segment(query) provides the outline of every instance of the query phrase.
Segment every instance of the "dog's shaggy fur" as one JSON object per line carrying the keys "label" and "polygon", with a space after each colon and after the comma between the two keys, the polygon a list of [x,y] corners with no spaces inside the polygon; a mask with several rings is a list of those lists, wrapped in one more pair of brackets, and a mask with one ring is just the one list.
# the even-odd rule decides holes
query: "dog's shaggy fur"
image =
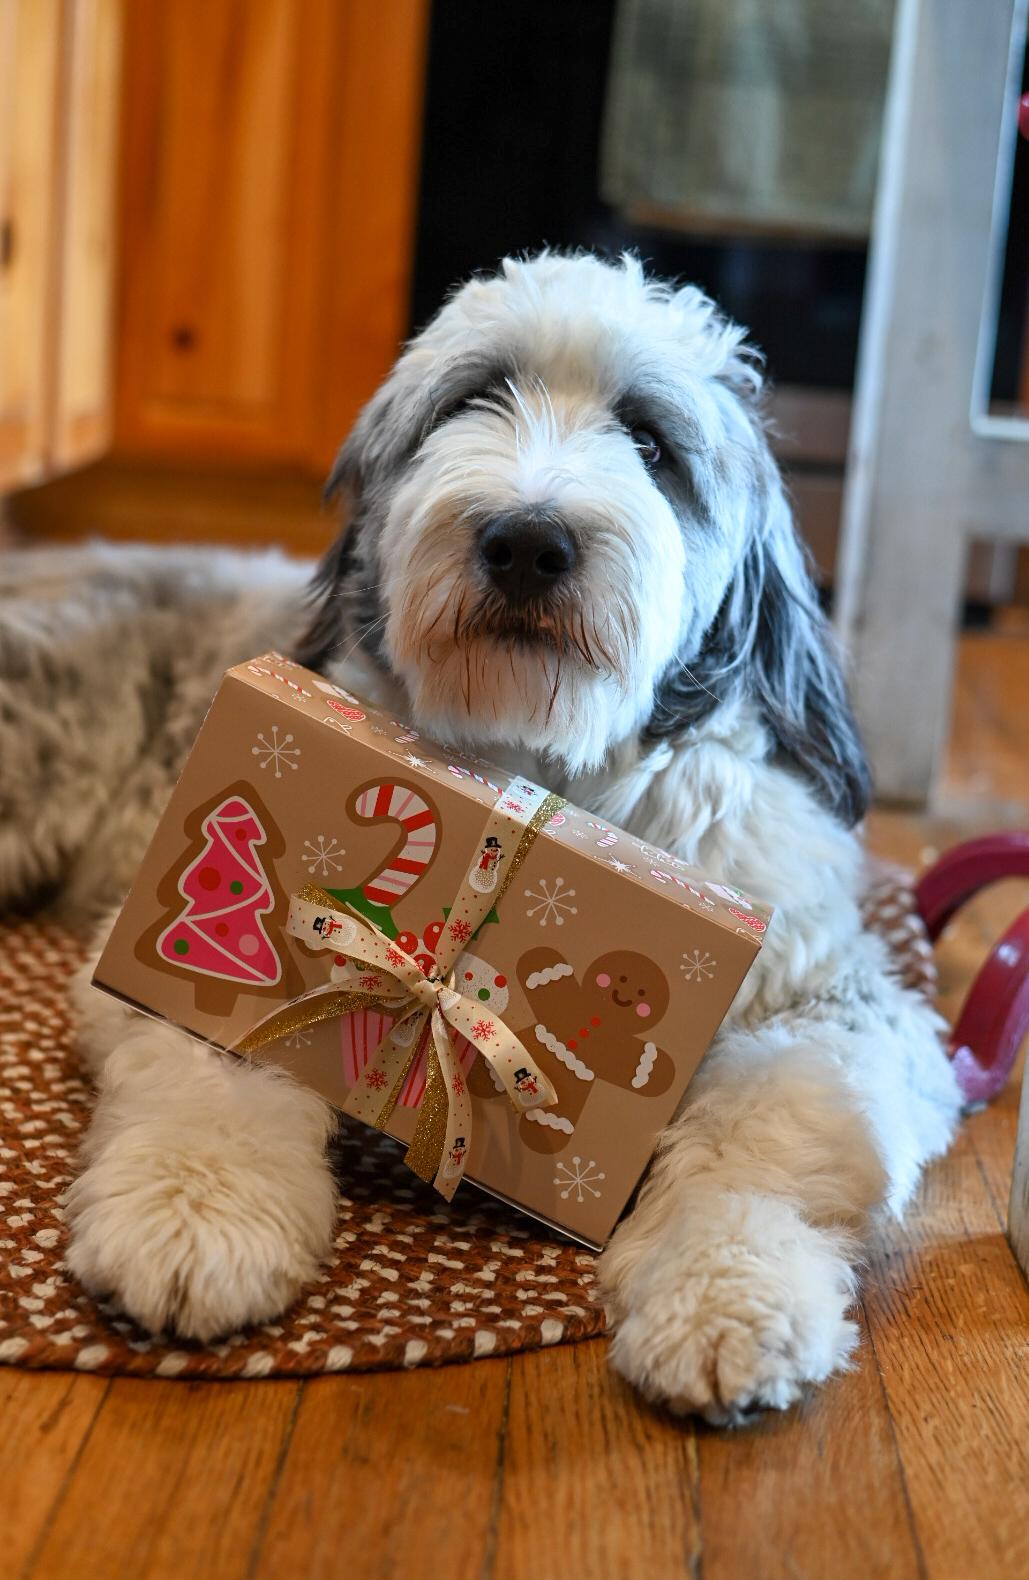
{"label": "dog's shaggy fur", "polygon": [[[702,293],[649,281],[636,261],[542,255],[465,285],[405,352],[344,446],[331,483],[349,498],[350,527],[322,565],[305,622],[298,573],[273,560],[251,572],[222,557],[194,576],[158,554],[94,578],[93,605],[137,608],[83,656],[37,597],[0,649],[4,816],[0,892],[62,882],[80,907],[125,881],[220,669],[270,641],[409,716],[427,733],[464,741],[778,908],[763,950],[661,1147],[637,1202],[600,1262],[617,1368],[652,1398],[723,1421],[761,1406],[783,1407],[848,1360],[857,1332],[847,1315],[869,1215],[905,1204],[924,1162],[947,1146],[960,1106],[934,1013],[895,982],[883,944],[860,928],[863,853],[853,832],[868,794],[863,756],[760,418],[758,362]],[[226,1062],[176,1031],[143,1023],[81,985],[84,1039],[101,1088],[83,1172],[70,1192],[71,1266],[90,1287],[111,1293],[144,1324],[205,1338],[282,1310],[328,1246],[334,1209],[323,1145],[332,1119],[317,1099],[267,1072]],[[556,522],[562,570],[529,598],[511,599],[483,556],[484,533],[499,520],[510,534]],[[39,685],[65,717],[39,710]],[[198,584],[185,599],[175,574]]]}

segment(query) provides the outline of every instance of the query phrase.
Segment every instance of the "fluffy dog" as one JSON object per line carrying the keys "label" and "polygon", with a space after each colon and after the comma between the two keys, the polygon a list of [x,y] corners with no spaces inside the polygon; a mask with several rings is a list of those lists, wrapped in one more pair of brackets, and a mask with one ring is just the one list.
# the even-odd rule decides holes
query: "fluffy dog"
{"label": "fluffy dog", "polygon": [[[293,584],[284,594],[278,642],[343,684],[402,710],[427,734],[467,743],[778,909],[760,956],[662,1144],[637,1201],[599,1263],[616,1368],[654,1400],[728,1421],[760,1406],[784,1407],[848,1360],[857,1332],[849,1319],[863,1234],[877,1207],[902,1208],[925,1161],[948,1145],[960,1105],[934,1013],[895,981],[883,943],[860,926],[863,851],[853,831],[867,803],[867,772],[831,641],[820,614],[761,420],[759,363],[701,292],[648,280],[638,262],[544,254],[463,286],[406,350],[345,443],[330,483],[349,500],[349,527],[319,569],[305,632]],[[112,1294],[145,1326],[205,1338],[282,1311],[330,1245],[334,1197],[324,1149],[333,1118],[319,1100],[265,1071],[224,1060],[171,1027],[157,1028],[84,988],[81,1011],[101,1090],[83,1172],[69,1193],[70,1265],[90,1288]],[[226,644],[202,680],[241,655]]]}

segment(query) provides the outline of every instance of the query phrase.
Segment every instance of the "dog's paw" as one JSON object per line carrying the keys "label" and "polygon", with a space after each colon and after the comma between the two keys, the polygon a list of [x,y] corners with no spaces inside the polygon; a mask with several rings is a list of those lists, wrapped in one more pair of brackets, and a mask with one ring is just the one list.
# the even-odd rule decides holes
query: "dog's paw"
{"label": "dog's paw", "polygon": [[88,1164],[65,1198],[71,1236],[67,1259],[70,1270],[93,1295],[110,1298],[145,1329],[206,1341],[277,1316],[291,1304],[329,1250],[336,1208],[334,1187],[324,1151],[327,1110],[313,1095],[256,1069],[222,1070],[206,1049],[191,1056],[188,1048],[178,1065],[179,1090],[162,1095],[139,1077],[158,1073],[148,1069],[103,1090],[87,1148]]}
{"label": "dog's paw", "polygon": [[669,1226],[666,1235],[640,1244],[638,1257],[633,1254],[631,1218],[599,1268],[614,1326],[612,1365],[648,1398],[680,1414],[698,1413],[714,1424],[740,1424],[757,1409],[785,1409],[800,1397],[806,1385],[820,1382],[846,1364],[857,1340],[857,1328],[845,1315],[854,1297],[854,1279],[837,1236],[804,1224],[792,1206],[772,1198],[729,1196],[714,1203],[698,1201],[689,1220]]}

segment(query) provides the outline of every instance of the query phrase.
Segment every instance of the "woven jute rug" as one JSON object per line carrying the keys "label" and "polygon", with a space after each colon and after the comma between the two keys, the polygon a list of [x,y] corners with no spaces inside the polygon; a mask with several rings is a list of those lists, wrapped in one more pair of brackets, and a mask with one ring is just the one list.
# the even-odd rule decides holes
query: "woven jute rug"
{"label": "woven jute rug", "polygon": [[[450,1208],[406,1169],[399,1145],[359,1126],[345,1131],[335,1150],[341,1200],[332,1260],[281,1322],[255,1327],[208,1346],[147,1335],[112,1307],[95,1302],[70,1280],[62,1263],[65,1237],[61,1199],[73,1175],[77,1147],[89,1117],[92,1095],[76,1061],[67,998],[68,979],[82,957],[83,947],[47,921],[0,923],[0,1361],[26,1367],[187,1378],[278,1375],[395,1368],[459,1361],[591,1338],[603,1332],[604,1318],[593,1292],[595,1256],[468,1186]],[[907,982],[931,994],[935,983],[932,955],[902,874],[878,871],[868,895],[868,918],[888,939]]]}

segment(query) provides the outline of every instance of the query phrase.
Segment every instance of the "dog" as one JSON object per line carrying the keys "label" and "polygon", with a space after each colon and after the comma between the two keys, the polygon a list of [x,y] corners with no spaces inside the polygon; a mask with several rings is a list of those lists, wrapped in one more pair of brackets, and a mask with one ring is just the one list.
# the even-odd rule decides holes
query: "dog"
{"label": "dog", "polygon": [[[760,358],[702,292],[649,278],[638,260],[542,252],[465,283],[407,347],[343,445],[328,487],[346,499],[348,526],[321,565],[306,601],[293,571],[276,604],[274,563],[262,583],[261,620],[248,621],[246,592],[236,588],[229,631],[208,606],[202,629],[224,633],[189,675],[190,708],[176,691],[177,734],[158,719],[137,745],[146,788],[117,826],[150,824],[218,672],[269,636],[304,663],[414,721],[421,732],[473,748],[776,908],[763,949],[659,1148],[635,1204],[598,1262],[616,1369],[651,1400],[719,1422],[740,1422],[760,1408],[783,1408],[847,1363],[858,1337],[851,1317],[863,1242],[876,1211],[903,1209],[926,1162],[949,1145],[961,1104],[934,1011],[896,980],[884,942],[861,928],[864,856],[858,832],[870,785],[838,658],[820,610],[765,431]],[[81,1174],[68,1192],[69,1266],[89,1289],[111,1296],[145,1327],[203,1340],[279,1314],[314,1273],[331,1242],[335,1200],[325,1149],[335,1119],[320,1099],[272,1073],[221,1057],[176,1029],[151,1024],[88,987],[88,969],[76,990],[85,1048],[100,1089]],[[105,861],[106,815],[93,822],[83,890]]]}

